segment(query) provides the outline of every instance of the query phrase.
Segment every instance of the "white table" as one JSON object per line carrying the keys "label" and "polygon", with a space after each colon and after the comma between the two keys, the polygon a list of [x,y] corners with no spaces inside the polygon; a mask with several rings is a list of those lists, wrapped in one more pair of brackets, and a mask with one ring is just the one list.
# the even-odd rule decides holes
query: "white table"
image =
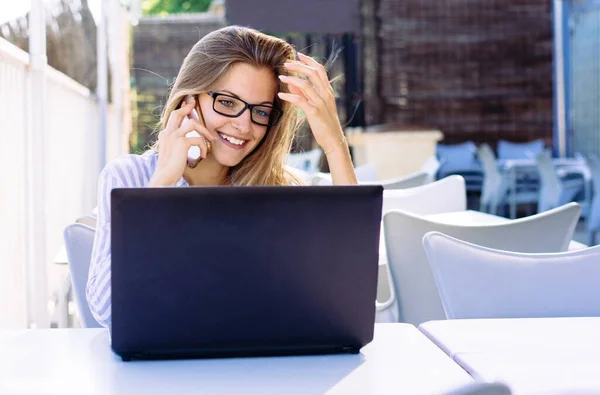
{"label": "white table", "polygon": [[374,342],[364,347],[360,355],[343,355],[162,361],[143,361],[123,362],[109,348],[107,331],[99,329],[61,329],[8,331],[0,332],[0,393],[21,394],[154,394],[261,394],[440,394],[474,381],[470,376],[414,327],[407,324],[377,324]]}
{"label": "white table", "polygon": [[419,329],[424,333],[476,379],[488,381],[501,381],[507,383],[516,395],[523,394],[600,394],[600,317],[598,318],[552,318],[459,320],[433,321],[422,324]]}

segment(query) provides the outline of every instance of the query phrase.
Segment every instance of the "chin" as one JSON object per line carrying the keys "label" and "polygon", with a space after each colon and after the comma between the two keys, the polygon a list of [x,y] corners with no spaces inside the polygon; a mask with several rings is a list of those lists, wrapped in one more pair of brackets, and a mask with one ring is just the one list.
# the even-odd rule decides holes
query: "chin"
{"label": "chin", "polygon": [[215,155],[215,160],[220,164],[224,166],[231,167],[237,166],[245,157],[246,156],[240,157],[233,157],[229,155]]}

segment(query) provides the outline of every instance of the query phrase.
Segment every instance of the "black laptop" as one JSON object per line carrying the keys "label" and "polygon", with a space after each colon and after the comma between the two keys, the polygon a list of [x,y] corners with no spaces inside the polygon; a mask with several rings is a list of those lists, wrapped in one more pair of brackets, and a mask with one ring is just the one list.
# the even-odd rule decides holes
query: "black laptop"
{"label": "black laptop", "polygon": [[379,238],[383,190],[381,186],[309,186],[305,187],[231,187],[114,189],[112,193],[112,348],[122,359],[253,356],[334,353],[356,353],[373,338],[377,282]]}

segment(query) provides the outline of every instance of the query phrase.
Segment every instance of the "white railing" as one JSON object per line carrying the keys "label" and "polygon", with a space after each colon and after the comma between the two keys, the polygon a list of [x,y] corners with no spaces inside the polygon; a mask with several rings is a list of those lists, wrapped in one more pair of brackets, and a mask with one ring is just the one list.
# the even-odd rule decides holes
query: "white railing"
{"label": "white railing", "polygon": [[[100,171],[99,142],[99,115],[98,104],[89,90],[58,71],[47,66],[45,91],[44,167],[45,223],[45,263],[49,293],[59,287],[68,269],[54,264],[53,259],[63,243],[62,234],[64,227],[80,216],[91,212],[96,202],[97,177]],[[27,200],[26,131],[34,114],[29,114],[29,57],[27,53],[0,38],[0,328],[19,328],[27,326],[28,287],[32,284],[26,273],[28,229],[26,225],[27,211]],[[106,161],[125,153],[126,148],[120,135],[120,121],[108,107]]]}

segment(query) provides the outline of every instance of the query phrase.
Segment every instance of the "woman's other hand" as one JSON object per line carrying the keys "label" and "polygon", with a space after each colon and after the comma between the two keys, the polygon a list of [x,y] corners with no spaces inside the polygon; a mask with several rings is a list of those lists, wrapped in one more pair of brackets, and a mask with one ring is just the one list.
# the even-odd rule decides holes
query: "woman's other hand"
{"label": "woman's other hand", "polygon": [[317,144],[328,154],[340,149],[347,149],[337,112],[334,91],[328,79],[325,68],[319,63],[310,57],[299,53],[300,61],[285,63],[286,68],[292,72],[304,76],[303,78],[288,76],[279,76],[281,80],[288,85],[290,93],[279,93],[280,98],[298,106],[305,114]]}

